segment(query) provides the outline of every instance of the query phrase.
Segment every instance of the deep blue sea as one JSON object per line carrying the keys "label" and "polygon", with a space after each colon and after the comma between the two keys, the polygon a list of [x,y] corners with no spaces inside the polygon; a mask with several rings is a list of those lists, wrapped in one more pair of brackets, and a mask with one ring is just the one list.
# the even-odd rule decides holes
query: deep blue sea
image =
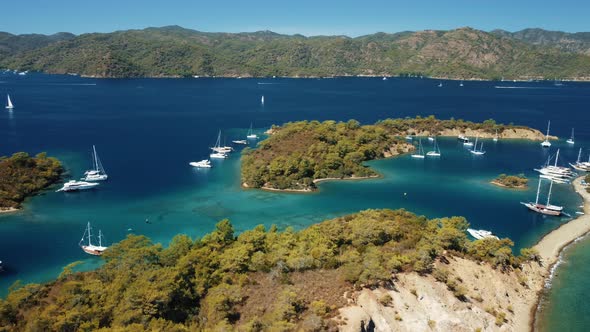
{"label": "deep blue sea", "polygon": [[[77,245],[89,220],[96,229],[102,229],[107,244],[121,240],[129,233],[142,234],[166,245],[175,234],[184,233],[197,237],[209,232],[220,219],[229,218],[240,231],[258,224],[303,227],[325,219],[370,208],[402,208],[431,217],[465,215],[474,227],[488,229],[501,236],[513,239],[517,248],[533,245],[542,235],[570,219],[539,216],[529,212],[518,202],[534,199],[537,182],[533,168],[540,165],[560,147],[563,162],[575,160],[580,146],[586,159],[590,150],[590,83],[572,83],[556,86],[551,82],[465,82],[443,81],[443,87],[437,87],[439,80],[404,78],[384,81],[379,78],[293,79],[96,79],[54,75],[32,74],[24,76],[4,74],[0,76],[0,101],[9,93],[15,106],[14,111],[0,110],[0,156],[23,150],[32,154],[44,151],[63,160],[71,178],[78,178],[91,166],[90,151],[94,143],[110,178],[93,191],[74,193],[55,193],[57,187],[27,201],[20,213],[0,215],[0,257],[7,269],[0,277],[0,296],[4,296],[9,285],[18,279],[28,282],[43,282],[57,276],[68,262],[83,260],[87,269],[97,266],[99,260],[84,254]],[[355,119],[366,124],[382,119],[417,115],[482,121],[491,118],[500,122],[527,125],[545,131],[548,119],[552,125],[551,133],[562,138],[548,150],[540,147],[539,143],[519,140],[484,141],[485,156],[475,158],[453,138],[440,139],[442,157],[438,160],[416,160],[407,156],[368,163],[383,175],[382,179],[322,183],[320,192],[312,194],[289,194],[240,189],[238,151],[229,160],[215,161],[212,170],[193,169],[187,163],[206,158],[221,129],[223,140],[244,139],[251,122],[260,135],[273,124],[299,120]],[[524,173],[531,178],[530,190],[513,192],[487,183],[500,173]],[[568,185],[556,185],[552,202],[565,205],[568,213],[575,215],[581,200]],[[573,126],[577,130],[575,147],[565,144]],[[432,147],[424,140],[426,151]],[[259,103],[263,94],[265,105]]]}

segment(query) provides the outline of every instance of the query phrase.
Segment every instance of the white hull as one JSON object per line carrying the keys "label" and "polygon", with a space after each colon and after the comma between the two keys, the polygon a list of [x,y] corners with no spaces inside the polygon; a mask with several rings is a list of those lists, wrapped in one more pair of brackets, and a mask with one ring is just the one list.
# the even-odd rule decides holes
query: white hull
{"label": "white hull", "polygon": [[424,155],[420,155],[414,154],[410,156],[413,158],[422,159],[426,158],[425,157]]}
{"label": "white hull", "polygon": [[551,175],[540,175],[540,178],[547,179],[559,184],[566,184],[570,183],[570,180],[562,178],[550,176]]}
{"label": "white hull", "polygon": [[81,178],[81,180],[86,181],[104,181],[108,179],[108,175],[104,174],[101,174],[97,175],[88,175],[85,177]]}
{"label": "white hull", "polygon": [[572,164],[570,162],[570,166],[579,171],[590,172],[590,167],[582,163]]}
{"label": "white hull", "polygon": [[251,135],[247,135],[247,139],[257,139],[257,135],[253,135],[255,134]]}
{"label": "white hull", "polygon": [[226,154],[218,153],[212,153],[211,155],[210,153],[210,158],[219,159],[226,159],[228,156]]}
{"label": "white hull", "polygon": [[468,227],[467,231],[470,235],[476,239],[481,240],[479,239],[490,238],[499,239],[498,237],[492,234],[492,232],[485,230],[477,230],[469,228]]}
{"label": "white hull", "polygon": [[109,248],[105,247],[102,247],[96,246],[90,245],[92,246],[81,246],[82,250],[87,253],[91,255],[99,256],[102,255],[105,250]]}
{"label": "white hull", "polygon": [[194,167],[201,168],[210,168],[212,167],[209,160],[201,160],[203,161],[195,162],[191,162],[188,164]]}
{"label": "white hull", "polygon": [[99,185],[99,183],[88,182],[71,180],[71,181],[65,183],[63,187],[56,191],[60,191],[69,192],[74,191],[87,190],[92,189]]}
{"label": "white hull", "polygon": [[545,141],[541,143],[541,146],[547,148],[551,146],[551,143],[549,141]]}
{"label": "white hull", "polygon": [[545,206],[541,204],[536,204],[532,202],[526,203],[522,202],[520,203],[526,206],[526,207],[532,211],[546,215],[557,216],[561,215],[561,211],[560,210],[556,211],[556,210],[549,209]]}
{"label": "white hull", "polygon": [[429,151],[427,154],[427,156],[436,157],[440,157],[441,155],[440,153],[433,151]]}
{"label": "white hull", "polygon": [[570,139],[569,138],[566,142],[566,143],[574,145],[572,144],[575,144],[574,140]]}

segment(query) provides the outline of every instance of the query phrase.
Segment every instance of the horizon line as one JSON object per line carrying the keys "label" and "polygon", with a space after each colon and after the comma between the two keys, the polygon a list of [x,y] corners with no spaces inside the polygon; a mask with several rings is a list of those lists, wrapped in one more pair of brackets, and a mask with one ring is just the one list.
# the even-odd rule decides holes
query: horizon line
{"label": "horizon line", "polygon": [[222,31],[211,31],[199,30],[192,28],[188,28],[178,25],[172,24],[174,25],[153,26],[149,26],[141,28],[133,28],[113,30],[105,32],[96,31],[92,32],[75,33],[67,31],[59,31],[52,33],[40,33],[36,32],[22,33],[17,33],[6,31],[0,31],[0,33],[6,33],[15,36],[38,35],[50,36],[60,34],[71,34],[77,37],[82,35],[91,34],[106,34],[130,31],[141,31],[149,29],[179,28],[184,30],[188,30],[196,32],[214,34],[250,34],[264,32],[272,33],[283,36],[302,36],[306,38],[321,37],[344,37],[353,39],[356,38],[378,34],[385,34],[392,35],[402,33],[411,33],[431,31],[435,31],[446,32],[464,29],[470,29],[490,33],[494,31],[504,31],[510,33],[515,33],[526,30],[541,30],[549,32],[556,32],[572,34],[588,32],[586,31],[579,31],[573,32],[561,30],[551,30],[538,27],[525,28],[514,31],[507,30],[500,28],[496,28],[489,30],[478,29],[470,26],[462,26],[451,29],[430,29],[430,28],[418,30],[404,30],[392,32],[378,31],[366,34],[353,35],[351,34],[314,34],[292,33],[283,33],[274,31],[271,29],[263,29],[252,31],[240,31],[236,32]]}

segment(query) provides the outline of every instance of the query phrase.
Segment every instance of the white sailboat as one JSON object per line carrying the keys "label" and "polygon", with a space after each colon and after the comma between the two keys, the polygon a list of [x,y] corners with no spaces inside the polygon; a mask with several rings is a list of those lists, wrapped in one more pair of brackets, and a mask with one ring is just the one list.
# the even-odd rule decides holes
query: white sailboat
{"label": "white sailboat", "polygon": [[573,144],[572,145],[575,143],[574,138],[574,128],[572,128],[572,130],[571,137],[567,140],[565,141],[569,144]]}
{"label": "white sailboat", "polygon": [[261,105],[265,106],[264,105],[265,101],[264,95],[262,95],[261,100]]}
{"label": "white sailboat", "polygon": [[499,138],[497,128],[496,131],[495,135],[493,139],[494,142],[497,142]]}
{"label": "white sailboat", "polygon": [[257,135],[255,134],[253,134],[252,123],[251,124],[251,125],[249,129],[248,133],[246,137],[248,138],[246,139],[257,139]]}
{"label": "white sailboat", "polygon": [[442,87],[443,86],[442,82],[439,82],[438,87]]}
{"label": "white sailboat", "polygon": [[4,108],[11,110],[15,107],[14,106],[9,95],[7,95],[7,106]]}
{"label": "white sailboat", "polygon": [[[88,222],[87,227],[79,243],[79,245],[83,251],[91,255],[99,256],[103,254],[103,252],[109,247],[102,246],[102,233],[99,229],[98,241],[99,239],[99,245],[97,246],[92,244],[92,238],[90,222]],[[83,244],[86,236],[89,244],[85,245]]]}
{"label": "white sailboat", "polygon": [[558,216],[562,214],[563,207],[559,206],[551,205],[550,202],[552,188],[553,180],[551,182],[547,199],[547,203],[544,205],[539,203],[540,190],[542,179],[539,180],[535,203],[531,202],[526,203],[522,202],[521,203],[531,210],[535,212],[547,215]]}
{"label": "white sailboat", "polygon": [[439,147],[437,143],[437,141],[435,138],[434,142],[434,146],[432,151],[427,152],[427,154],[425,155],[432,157],[440,157],[441,155]]}
{"label": "white sailboat", "polygon": [[569,163],[570,166],[579,171],[589,172],[590,170],[590,162],[581,162],[581,158],[582,148],[580,148],[576,163],[572,164],[573,163]]}
{"label": "white sailboat", "polygon": [[218,137],[216,141],[215,146],[210,149],[214,152],[210,154],[210,158],[220,159],[224,159],[228,157],[228,153],[232,151],[226,147],[221,147],[220,143],[221,135],[221,129],[218,134]]}
{"label": "white sailboat", "polygon": [[247,140],[232,140],[232,143],[237,144],[247,145],[247,143],[248,145]]}
{"label": "white sailboat", "polygon": [[577,174],[573,172],[567,167],[558,166],[559,154],[560,150],[558,149],[555,157],[555,161],[554,165],[549,165],[550,157],[546,164],[542,168],[538,169],[533,169],[538,172],[541,173],[540,177],[551,180],[557,183],[569,183],[571,179],[577,175]]}
{"label": "white sailboat", "polygon": [[462,80],[459,85],[461,87],[465,86],[464,85]]}
{"label": "white sailboat", "polygon": [[85,176],[80,180],[89,181],[100,181],[107,180],[108,176],[105,171],[99,158],[98,157],[95,146],[93,144],[93,167],[91,170],[87,170],[84,174]]}
{"label": "white sailboat", "polygon": [[470,141],[468,137],[464,136],[459,136],[459,139],[462,140],[464,148],[465,147],[471,147],[475,144],[471,141]]}
{"label": "white sailboat", "polygon": [[419,141],[418,153],[416,154],[412,154],[411,157],[414,158],[423,159],[425,158],[424,151],[423,147],[421,143],[421,138]]}
{"label": "white sailboat", "polygon": [[470,152],[475,155],[481,155],[485,154],[485,151],[483,151],[483,142],[481,142],[481,145],[479,151],[478,148],[478,137],[476,137],[475,144],[474,142],[473,148]]}
{"label": "white sailboat", "polygon": [[551,143],[549,141],[549,135],[550,125],[550,121],[548,121],[548,125],[547,129],[546,138],[541,144],[542,147],[547,147],[547,148],[551,146]]}

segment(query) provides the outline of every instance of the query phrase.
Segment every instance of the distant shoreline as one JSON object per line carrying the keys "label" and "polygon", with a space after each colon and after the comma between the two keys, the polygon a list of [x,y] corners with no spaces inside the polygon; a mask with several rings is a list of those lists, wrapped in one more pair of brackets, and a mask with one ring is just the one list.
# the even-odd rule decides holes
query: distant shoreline
{"label": "distant shoreline", "polygon": [[[379,174],[370,176],[362,177],[358,177],[352,176],[354,177],[340,178],[324,178],[312,180],[314,184],[318,184],[323,182],[334,181],[340,181],[342,180],[347,181],[354,180],[359,180],[376,179],[384,177]],[[304,194],[311,193],[315,193],[320,190],[305,189],[280,189],[267,187],[263,187],[257,188],[252,189],[259,189],[267,191],[275,192],[296,193],[300,193]],[[243,184],[242,183],[242,187],[248,189],[251,188]]]}
{"label": "distant shoreline", "polygon": [[[385,77],[388,78],[399,78],[422,79],[434,80],[457,81],[495,82],[518,83],[552,82],[555,80],[548,78],[540,78],[504,80],[499,80],[480,78],[438,77],[425,76],[421,77],[417,76],[395,75],[384,74],[382,75],[344,75],[322,76],[261,76],[221,75],[209,76],[195,75],[191,76],[169,75],[139,76],[113,76],[91,75],[72,73],[56,73],[38,72],[49,75],[67,75],[76,76],[84,78],[109,79],[131,79],[135,78],[140,79],[145,78],[160,79],[327,79],[350,78],[373,78],[377,79]],[[560,82],[590,82],[590,77],[580,77],[576,78],[559,79]]]}

